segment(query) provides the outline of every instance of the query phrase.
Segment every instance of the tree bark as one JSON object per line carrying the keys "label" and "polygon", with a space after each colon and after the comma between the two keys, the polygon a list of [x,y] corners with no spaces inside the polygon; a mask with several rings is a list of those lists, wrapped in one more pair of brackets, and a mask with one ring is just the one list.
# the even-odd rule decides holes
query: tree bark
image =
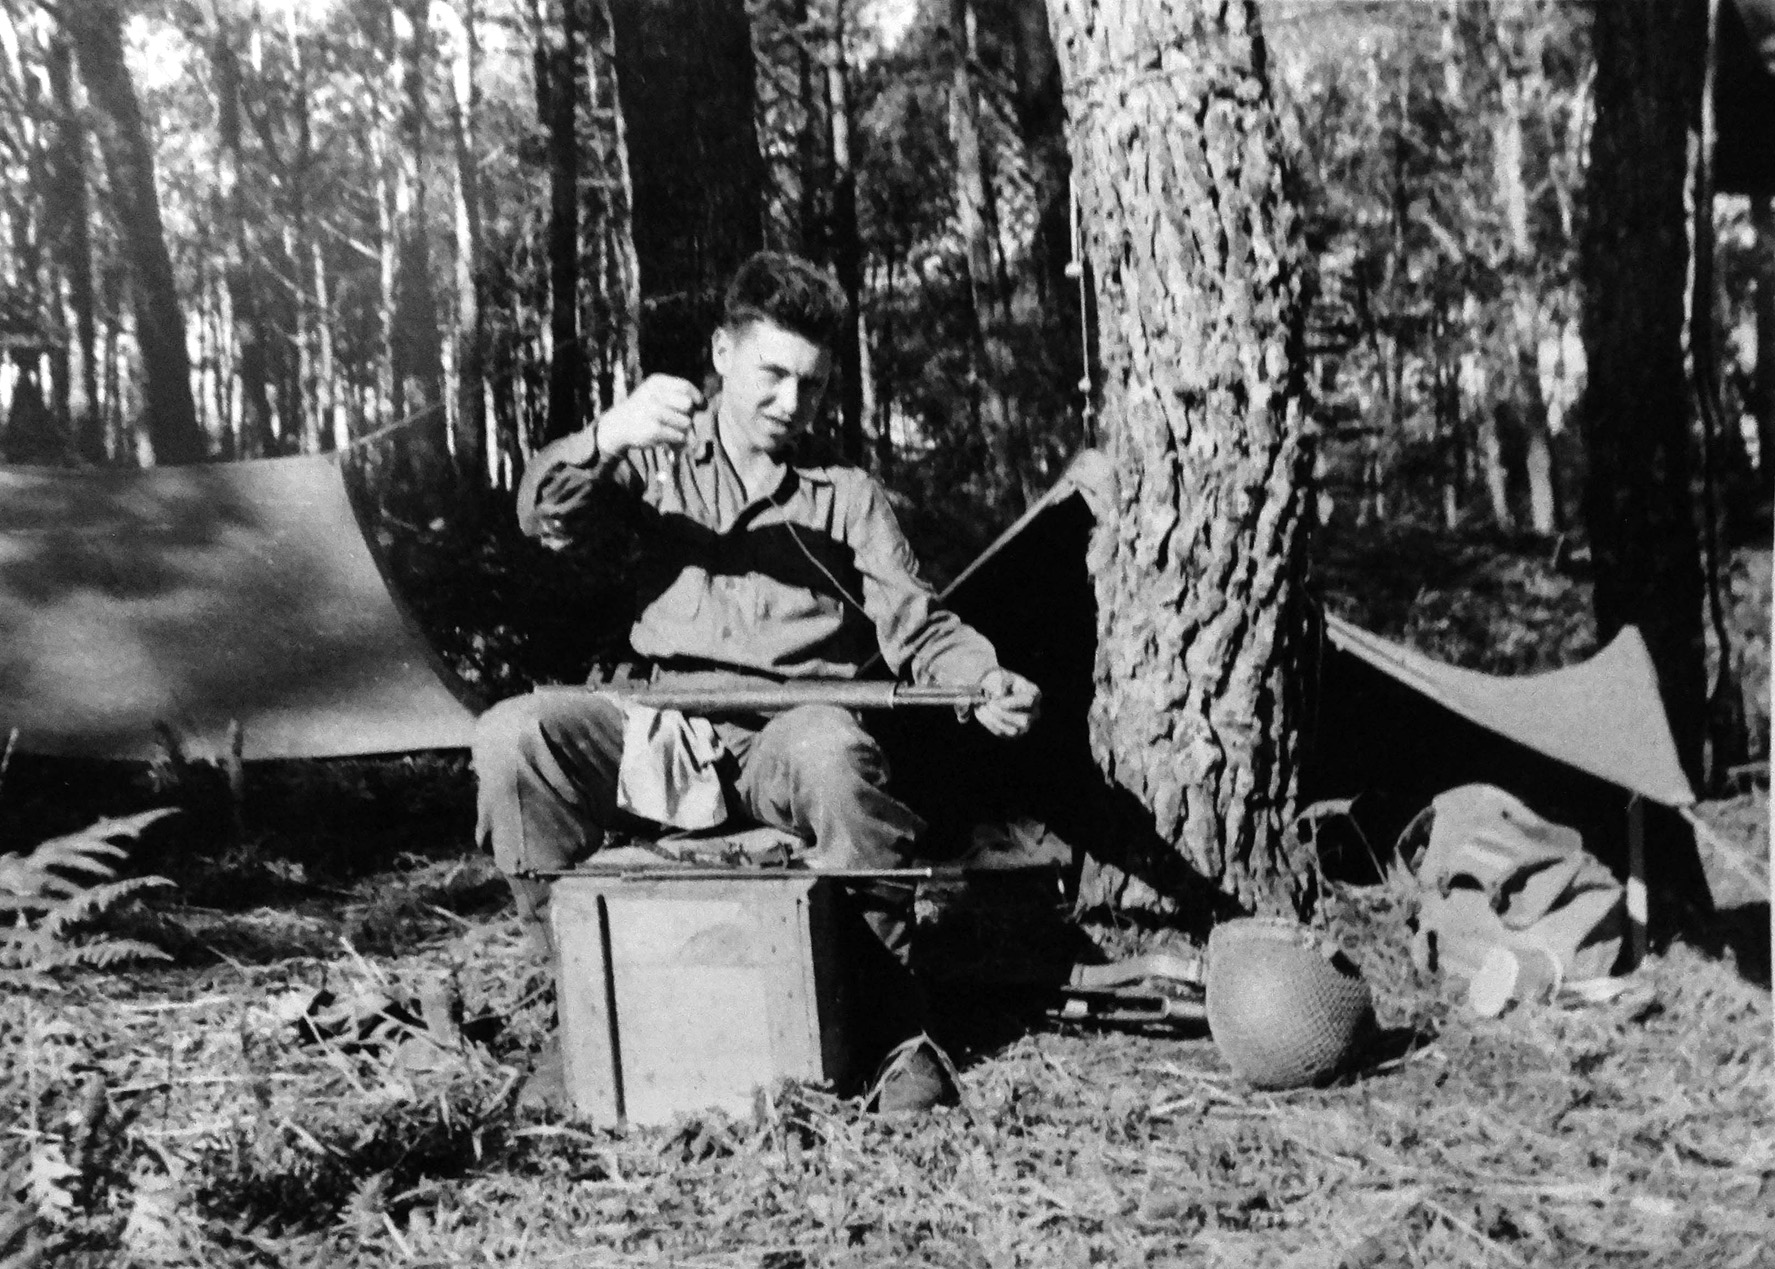
{"label": "tree bark", "polygon": [[1672,5],[1651,0],[1613,0],[1594,9],[1595,113],[1579,266],[1583,289],[1582,328],[1589,370],[1581,420],[1587,458],[1584,510],[1591,543],[1598,638],[1608,640],[1625,624],[1637,625],[1649,645],[1682,761],[1693,779],[1700,775],[1705,709],[1703,585],[1692,482],[1696,474],[1683,344],[1688,247],[1685,202],[1688,132],[1696,118],[1705,6],[1697,0]]}
{"label": "tree bark", "polygon": [[154,156],[145,120],[124,60],[119,15],[113,0],[92,0],[59,8],[76,51],[81,75],[97,113],[98,129],[120,233],[132,274],[137,340],[142,354],[146,424],[156,464],[191,463],[206,458],[205,438],[198,425],[192,393],[185,326],[165,238],[155,180]]}
{"label": "tree bark", "polygon": [[1309,906],[1315,887],[1313,859],[1290,832],[1296,786],[1297,674],[1304,646],[1305,511],[1311,460],[1302,408],[1304,354],[1298,218],[1284,190],[1278,121],[1264,73],[1265,55],[1254,0],[1050,0],[1089,254],[1097,287],[1106,443],[1119,478],[1117,506],[1096,530],[1089,560],[1097,594],[1099,643],[1090,731],[1093,751],[1110,782],[1131,794],[1172,859],[1132,859],[1130,865],[1159,876],[1176,857],[1245,907],[1279,912]]}

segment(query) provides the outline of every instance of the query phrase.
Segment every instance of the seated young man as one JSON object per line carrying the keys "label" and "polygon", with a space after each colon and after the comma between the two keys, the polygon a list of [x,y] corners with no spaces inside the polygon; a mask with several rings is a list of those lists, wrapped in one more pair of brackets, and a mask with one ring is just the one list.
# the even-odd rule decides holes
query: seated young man
{"label": "seated young man", "polygon": [[[1037,686],[1000,666],[990,642],[937,604],[879,484],[858,469],[790,465],[790,450],[817,412],[843,325],[845,298],[832,277],[796,257],[764,252],[744,262],[732,280],[710,349],[720,391],[707,398],[689,381],[656,374],[585,429],[535,454],[519,486],[518,511],[523,531],[556,548],[625,498],[646,528],[640,612],[630,634],[634,652],[655,662],[655,683],[733,684],[854,677],[878,652],[893,673],[921,684],[981,687],[987,697],[973,715],[992,734],[1009,737],[1028,731],[1040,704]],[[480,785],[479,833],[510,880],[522,915],[547,947],[547,883],[519,874],[570,868],[598,849],[620,815],[636,811],[624,780],[625,707],[594,690],[546,689],[499,703],[477,725],[473,758]],[[715,743],[723,804],[741,817],[789,831],[810,844],[814,866],[875,869],[905,866],[924,822],[889,790],[883,753],[855,714],[833,706],[803,705],[769,717],[717,718],[699,734]],[[883,1087],[883,1109],[917,1109],[953,1092],[929,1043],[909,1045]],[[862,891],[865,921],[903,966],[912,919],[909,889]],[[922,1006],[901,1001],[904,1032],[922,1032]]]}

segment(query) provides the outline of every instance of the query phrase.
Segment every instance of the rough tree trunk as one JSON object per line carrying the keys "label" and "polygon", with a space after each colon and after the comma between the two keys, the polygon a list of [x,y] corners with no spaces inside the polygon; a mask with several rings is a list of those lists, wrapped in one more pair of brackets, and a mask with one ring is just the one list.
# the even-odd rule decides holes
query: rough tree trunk
{"label": "rough tree trunk", "polygon": [[1582,423],[1587,461],[1584,507],[1594,561],[1594,601],[1599,638],[1608,640],[1625,624],[1638,625],[1650,648],[1681,757],[1692,778],[1699,776],[1704,724],[1703,580],[1692,489],[1695,472],[1683,339],[1688,248],[1685,203],[1688,130],[1696,118],[1704,6],[1701,1],[1614,0],[1595,8],[1594,39],[1597,66],[1586,219],[1578,258],[1583,291],[1582,325],[1588,368]]}
{"label": "rough tree trunk", "polygon": [[206,458],[206,439],[198,425],[191,387],[185,325],[164,233],[156,186],[153,147],[123,55],[119,13],[111,0],[90,0],[60,7],[60,14],[76,50],[81,75],[94,108],[120,234],[132,275],[137,340],[142,354],[146,424],[155,461],[160,464],[191,463]]}
{"label": "rough tree trunk", "polygon": [[[1050,0],[1100,321],[1104,436],[1119,479],[1117,514],[1098,526],[1089,561],[1098,600],[1099,647],[1091,725],[1093,751],[1110,781],[1138,799],[1156,833],[1189,867],[1248,908],[1296,910],[1312,901],[1314,865],[1290,832],[1296,777],[1297,666],[1303,644],[1304,517],[1310,462],[1301,400],[1303,359],[1297,216],[1284,193],[1277,119],[1263,70],[1265,55],[1252,0]],[[1165,861],[1132,861],[1159,873]]]}

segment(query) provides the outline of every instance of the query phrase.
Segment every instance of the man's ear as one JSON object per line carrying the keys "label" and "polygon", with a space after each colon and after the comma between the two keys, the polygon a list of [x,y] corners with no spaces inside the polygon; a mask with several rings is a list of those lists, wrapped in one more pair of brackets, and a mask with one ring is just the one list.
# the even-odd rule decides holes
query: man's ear
{"label": "man's ear", "polygon": [[733,335],[725,326],[718,326],[711,337],[711,363],[716,374],[725,379],[733,347]]}

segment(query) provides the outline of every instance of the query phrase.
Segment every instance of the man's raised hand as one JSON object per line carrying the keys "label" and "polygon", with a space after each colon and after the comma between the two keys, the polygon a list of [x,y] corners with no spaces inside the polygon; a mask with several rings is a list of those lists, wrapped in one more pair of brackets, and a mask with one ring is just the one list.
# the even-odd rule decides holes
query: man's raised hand
{"label": "man's raised hand", "polygon": [[678,449],[688,441],[695,413],[704,405],[704,396],[688,379],[656,374],[648,377],[627,397],[602,415],[593,431],[598,455],[612,458],[633,449],[662,446]]}

